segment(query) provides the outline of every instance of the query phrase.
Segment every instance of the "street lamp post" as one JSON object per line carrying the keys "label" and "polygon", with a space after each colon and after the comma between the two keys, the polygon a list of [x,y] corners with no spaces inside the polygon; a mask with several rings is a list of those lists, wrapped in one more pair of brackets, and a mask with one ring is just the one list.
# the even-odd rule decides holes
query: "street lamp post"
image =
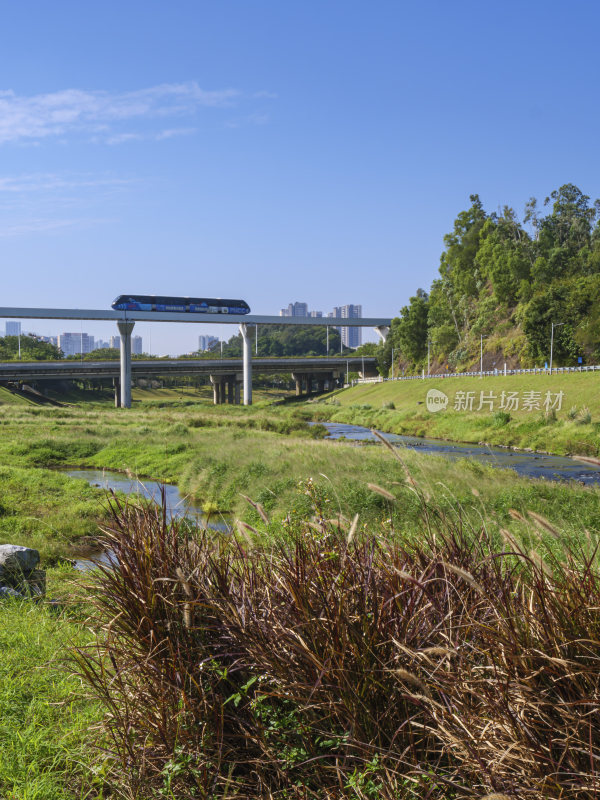
{"label": "street lamp post", "polygon": [[427,342],[428,348],[428,377],[430,377],[430,340],[429,338]]}
{"label": "street lamp post", "polygon": [[566,324],[564,323],[557,323],[551,322],[551,338],[550,361],[550,374],[552,374],[553,356],[553,346],[554,328]]}
{"label": "street lamp post", "polygon": [[480,377],[482,377],[483,369],[483,335],[481,335],[480,340]]}

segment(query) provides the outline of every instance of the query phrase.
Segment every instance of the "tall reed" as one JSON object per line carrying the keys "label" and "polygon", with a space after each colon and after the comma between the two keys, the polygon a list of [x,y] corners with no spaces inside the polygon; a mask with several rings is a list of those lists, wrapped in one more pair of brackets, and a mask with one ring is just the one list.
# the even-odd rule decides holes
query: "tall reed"
{"label": "tall reed", "polygon": [[600,728],[600,578],[595,541],[580,552],[566,551],[560,557],[530,552],[509,532],[505,548],[494,547],[485,530],[465,529],[460,513],[448,518],[413,485],[423,504],[422,532],[418,539],[361,529],[357,520],[327,519],[314,493],[314,517],[288,526],[286,536],[267,546],[246,524],[235,537],[167,521],[164,509],[113,503],[113,522],[105,531],[105,546],[113,552],[114,566],[98,568],[95,594],[98,634],[96,649],[78,652],[79,668],[107,710],[105,724],[115,748],[114,789],[126,797],[227,798],[437,798],[499,796],[537,798],[599,798]]}

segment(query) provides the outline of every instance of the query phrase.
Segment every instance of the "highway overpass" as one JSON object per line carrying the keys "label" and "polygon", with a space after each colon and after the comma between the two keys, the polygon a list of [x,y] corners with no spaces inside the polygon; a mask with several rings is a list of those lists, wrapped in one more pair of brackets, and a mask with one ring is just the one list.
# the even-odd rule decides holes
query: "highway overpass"
{"label": "highway overpass", "polygon": [[[146,360],[136,359],[131,361],[131,378],[150,378],[159,376],[196,375],[208,376],[213,384],[214,403],[240,402],[240,390],[243,383],[243,359],[156,359]],[[358,372],[364,377],[377,374],[375,357],[346,357],[302,358],[298,357],[280,358],[253,358],[254,369],[263,374],[291,373],[296,383],[296,394],[310,393],[315,382],[321,391],[326,381],[331,386],[349,371]],[[120,361],[78,361],[67,360],[58,362],[0,362],[0,383],[33,383],[47,380],[112,379],[115,389],[115,399],[118,406],[121,402],[120,382],[121,374]]]}
{"label": "highway overpass", "polygon": [[[118,311],[99,309],[67,309],[0,307],[0,318],[27,319],[68,319],[102,321],[112,321],[116,323],[120,334],[120,360],[118,368],[118,377],[121,407],[131,407],[131,375],[139,371],[137,365],[144,363],[175,364],[190,364],[190,360],[149,362],[131,361],[131,334],[136,321],[164,323],[169,322],[181,322],[193,324],[238,324],[243,341],[243,358],[239,363],[241,370],[244,406],[252,403],[252,339],[250,329],[257,325],[313,325],[339,327],[373,327],[384,341],[391,325],[390,318],[342,318],[282,317],[254,315],[198,314],[175,312]],[[295,375],[323,374],[328,369],[307,368],[306,360],[298,359],[303,363],[296,367],[280,367],[270,370],[267,364],[261,366],[260,361],[274,363],[275,359],[254,359],[255,366],[262,372],[291,372]],[[239,382],[236,377],[228,379],[226,390],[222,388],[223,381],[212,382],[215,387],[215,402],[220,402],[224,390],[231,402],[232,393],[235,400],[239,391]],[[117,362],[81,362],[82,369],[90,369],[89,364],[105,365],[99,366],[95,376],[99,377],[102,370],[115,370]],[[41,380],[50,378],[41,372],[34,378],[29,375],[28,380]],[[78,362],[60,362],[53,377],[58,377],[60,366]],[[351,359],[337,358],[337,363],[350,364]],[[225,374],[208,370],[208,374],[218,377]],[[276,362],[292,362],[296,359],[277,359]],[[219,362],[198,360],[198,363],[214,364]],[[77,377],[92,377],[81,371]],[[239,375],[238,370],[232,370],[228,375]],[[6,378],[5,380],[26,380],[23,378]],[[313,359],[321,364],[328,359]],[[188,372],[178,374],[195,374],[187,366]],[[364,358],[365,370],[370,359]],[[115,376],[104,372],[107,377]]]}

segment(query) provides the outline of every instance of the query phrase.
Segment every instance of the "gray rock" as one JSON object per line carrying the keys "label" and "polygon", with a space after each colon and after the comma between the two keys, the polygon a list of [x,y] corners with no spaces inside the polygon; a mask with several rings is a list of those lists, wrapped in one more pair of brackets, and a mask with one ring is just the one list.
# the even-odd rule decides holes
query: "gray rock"
{"label": "gray rock", "polygon": [[13,598],[23,598],[22,594],[14,589],[9,587],[0,585],[0,600],[4,599]]}
{"label": "gray rock", "polygon": [[4,544],[0,546],[0,580],[4,574],[10,574],[14,575],[20,573],[26,575],[33,571],[38,566],[40,559],[39,552],[34,549],[16,545]]}

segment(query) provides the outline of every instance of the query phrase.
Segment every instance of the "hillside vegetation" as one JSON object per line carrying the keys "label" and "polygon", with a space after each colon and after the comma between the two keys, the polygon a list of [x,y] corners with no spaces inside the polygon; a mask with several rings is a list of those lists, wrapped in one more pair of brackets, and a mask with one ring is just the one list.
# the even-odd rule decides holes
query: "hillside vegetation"
{"label": "hillside vegetation", "polygon": [[574,365],[581,356],[583,363],[599,363],[600,352],[600,200],[594,203],[573,184],[565,184],[545,199],[546,215],[541,214],[533,197],[527,202],[522,223],[513,209],[505,206],[501,212],[486,213],[478,195],[470,196],[471,206],[456,217],[452,231],[444,237],[445,248],[440,259],[439,276],[428,291],[419,288],[394,321],[386,346],[379,349],[380,366],[385,375],[390,370],[393,347],[397,370],[418,371],[427,363],[428,345],[435,371],[455,370],[478,364],[482,336],[487,369],[507,361],[510,366],[542,366],[550,360],[551,327],[554,322],[554,365]]}

